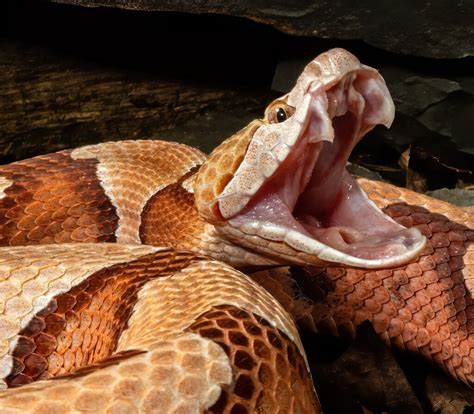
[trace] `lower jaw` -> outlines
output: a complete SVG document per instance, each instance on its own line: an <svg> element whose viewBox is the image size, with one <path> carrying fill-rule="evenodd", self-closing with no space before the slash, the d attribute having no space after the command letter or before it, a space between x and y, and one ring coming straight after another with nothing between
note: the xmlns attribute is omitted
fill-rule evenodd
<svg viewBox="0 0 474 414"><path fill-rule="evenodd" d="M317 255L324 260L361 267L376 267L401 265L414 258L421 249L425 241L417 229L407 229L395 222L376 207L359 187L356 181L344 170L340 181L338 200L332 204L331 214L326 214L324 218L311 214L311 205L307 210L307 214L303 214L300 206L296 218L285 202L277 193L267 194L244 213L231 220L234 226L241 228L245 234L258 236L264 239L283 242L297 250L303 250L307 253ZM320 256L325 249L325 259ZM317 205L317 198L313 203Z"/></svg>

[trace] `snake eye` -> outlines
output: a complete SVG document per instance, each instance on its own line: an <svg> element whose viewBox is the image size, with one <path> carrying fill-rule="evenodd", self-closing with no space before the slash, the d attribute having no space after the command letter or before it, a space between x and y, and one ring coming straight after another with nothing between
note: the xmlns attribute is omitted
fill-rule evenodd
<svg viewBox="0 0 474 414"><path fill-rule="evenodd" d="M264 121L265 121L271 124L281 123L285 121L291 117L295 111L295 108L289 105L282 99L277 99L272 103L268 106L265 112L265 117Z"/></svg>
<svg viewBox="0 0 474 414"><path fill-rule="evenodd" d="M276 109L276 118L278 122L279 123L283 122L287 119L287 115L284 109L280 107Z"/></svg>

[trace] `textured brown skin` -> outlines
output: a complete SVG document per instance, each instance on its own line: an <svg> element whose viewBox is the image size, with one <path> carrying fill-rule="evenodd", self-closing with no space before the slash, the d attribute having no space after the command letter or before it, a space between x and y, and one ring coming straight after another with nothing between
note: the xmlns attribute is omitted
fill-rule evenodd
<svg viewBox="0 0 474 414"><path fill-rule="evenodd" d="M236 378L232 386L227 386L216 403L207 411L211 413L254 413L258 412L279 413L315 413L321 409L312 389L311 380L303 359L294 344L285 334L271 326L267 320L234 306L224 305L215 308L199 317L187 330L199 334L216 342L222 347L233 362Z"/></svg>
<svg viewBox="0 0 474 414"><path fill-rule="evenodd" d="M39 312L19 334L20 338L12 354L14 358L13 372L5 379L9 387L23 385L37 380L50 378L72 372L105 359L116 349L119 337L127 326L130 315L137 300L137 293L144 284L152 278L170 276L170 270L165 268L158 271L153 264L156 254L126 263L109 267L95 273L67 292L53 298L46 308ZM180 270L178 266L172 266L171 273ZM187 262L182 260L178 265L187 266ZM188 255L188 260L194 259L192 255Z"/></svg>
<svg viewBox="0 0 474 414"><path fill-rule="evenodd" d="M176 182L164 188L152 196L144 208L141 217L140 234L140 238L143 243L159 246L172 246L177 248L190 249L201 237L204 232L205 223L199 217L195 207L193 194L184 189L182 185L185 180L193 175L195 171L191 171ZM179 206L178 210L175 206Z"/></svg>
<svg viewBox="0 0 474 414"><path fill-rule="evenodd" d="M114 242L118 219L115 208L105 194L96 175L97 160L73 160L68 151L37 157L0 167L0 176L12 181L12 185L5 189L5 195L0 201L0 245L19 245L76 242Z"/></svg>
<svg viewBox="0 0 474 414"><path fill-rule="evenodd" d="M21 330L13 352L16 367L23 368L8 380L12 386L56 375L53 381L38 381L0 393L0 405L5 413L26 411L37 413L64 412L203 412L217 403L227 402L228 412L255 412L253 407L268 405L285 413L289 403L299 407L302 413L320 412L297 332L287 314L267 292L230 266L189 253L143 246L128 246L100 244L62 245L0 249L0 261L6 281L15 282L19 271L26 277L35 277L28 272L32 264L52 282L66 270L78 277L83 273L74 271L75 267L101 268L64 294L56 297L32 319L25 329ZM280 401L278 393L294 386L301 390L288 400ZM28 313L29 309L21 307L14 293L5 307L17 306L16 314ZM248 354L257 361L256 353L269 351L251 368L246 358ZM220 331L219 337L210 334L204 325L215 323ZM108 262L107 255L115 256L120 263L110 266L100 264ZM229 326L229 320L237 320L237 328ZM3 329L7 328L3 315L0 319ZM97 258L91 257L91 248L96 250ZM284 367L286 375L277 380ZM285 362L282 355L289 355L290 359ZM75 249L77 257L68 254ZM0 331L2 340L7 332ZM132 306L134 315L128 315ZM51 340L38 340L47 336ZM259 372L255 368L265 365ZM28 358L38 361L26 362Z"/></svg>

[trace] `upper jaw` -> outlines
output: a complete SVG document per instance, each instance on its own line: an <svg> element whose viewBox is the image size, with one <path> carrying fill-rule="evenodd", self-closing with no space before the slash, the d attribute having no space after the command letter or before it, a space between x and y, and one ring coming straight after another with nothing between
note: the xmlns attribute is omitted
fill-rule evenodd
<svg viewBox="0 0 474 414"><path fill-rule="evenodd" d="M220 215L227 221L243 210L260 189L292 155L292 150L305 139L307 144L317 144L325 141L333 143L335 135L332 119L343 115L349 111L356 115L359 125L355 127L355 137L345 151L349 153L360 138L378 124L390 127L393 121L395 112L393 101L382 77L372 68L353 62L353 66L345 65L340 72L315 79L308 76L308 68L318 60L314 60L305 70L298 80L296 85L289 94L281 98L296 108L295 113L283 123L271 124L263 124L255 131L244 158L233 177L217 198L217 202ZM313 67L309 73L315 72Z"/></svg>

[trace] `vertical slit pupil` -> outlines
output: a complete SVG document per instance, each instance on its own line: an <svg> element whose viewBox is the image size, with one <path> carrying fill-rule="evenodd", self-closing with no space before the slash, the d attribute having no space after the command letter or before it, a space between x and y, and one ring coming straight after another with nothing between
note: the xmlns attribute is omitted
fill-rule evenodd
<svg viewBox="0 0 474 414"><path fill-rule="evenodd" d="M284 109L282 108L278 108L277 110L276 117L277 115L277 120L279 123L283 122L287 119L287 115Z"/></svg>

